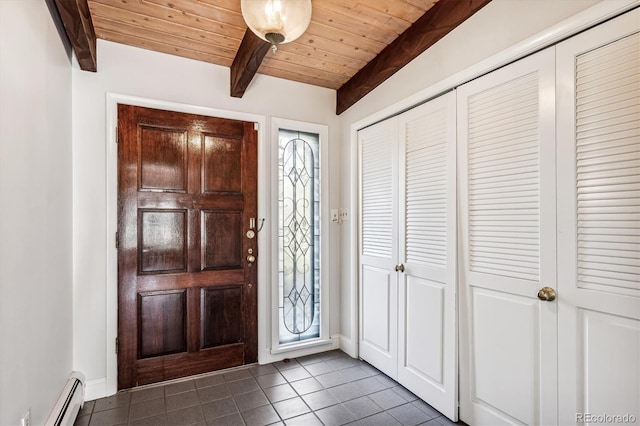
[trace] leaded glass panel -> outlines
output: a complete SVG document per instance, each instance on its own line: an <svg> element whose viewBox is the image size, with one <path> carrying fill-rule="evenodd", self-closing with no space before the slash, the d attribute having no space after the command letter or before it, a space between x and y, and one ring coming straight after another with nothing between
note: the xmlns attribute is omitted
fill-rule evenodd
<svg viewBox="0 0 640 426"><path fill-rule="evenodd" d="M320 224L319 134L280 129L279 134L279 315L279 340L282 344L320 337L320 252L319 248Z"/></svg>

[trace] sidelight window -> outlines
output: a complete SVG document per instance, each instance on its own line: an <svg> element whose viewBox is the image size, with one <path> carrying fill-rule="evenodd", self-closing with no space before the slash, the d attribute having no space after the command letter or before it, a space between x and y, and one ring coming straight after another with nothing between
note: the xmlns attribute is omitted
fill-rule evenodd
<svg viewBox="0 0 640 426"><path fill-rule="evenodd" d="M279 344L285 344L319 338L320 334L321 299L320 238L320 134L280 128L278 132L278 182L279 186L278 221L278 296Z"/></svg>

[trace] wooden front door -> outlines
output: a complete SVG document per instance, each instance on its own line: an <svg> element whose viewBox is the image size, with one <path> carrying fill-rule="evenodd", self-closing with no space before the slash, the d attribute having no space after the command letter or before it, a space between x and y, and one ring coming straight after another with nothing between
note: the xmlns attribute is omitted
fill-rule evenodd
<svg viewBox="0 0 640 426"><path fill-rule="evenodd" d="M252 123L124 105L118 105L118 307L118 385L120 389L251 363L257 361L257 264L250 262L257 253L257 239L247 237L251 219L257 217L257 134Z"/></svg>

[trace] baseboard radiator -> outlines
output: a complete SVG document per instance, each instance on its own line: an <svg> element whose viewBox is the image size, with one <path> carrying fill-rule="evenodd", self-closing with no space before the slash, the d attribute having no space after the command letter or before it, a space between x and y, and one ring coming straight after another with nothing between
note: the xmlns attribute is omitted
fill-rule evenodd
<svg viewBox="0 0 640 426"><path fill-rule="evenodd" d="M85 389L85 379L82 373L75 371L71 373L70 377L65 384L61 393L45 424L47 426L72 426L74 423L78 414L84 403Z"/></svg>

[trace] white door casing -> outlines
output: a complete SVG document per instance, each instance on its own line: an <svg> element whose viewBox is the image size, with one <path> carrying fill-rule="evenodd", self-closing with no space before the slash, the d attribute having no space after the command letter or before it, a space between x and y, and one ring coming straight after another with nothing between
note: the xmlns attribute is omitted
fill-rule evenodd
<svg viewBox="0 0 640 426"><path fill-rule="evenodd" d="M359 186L360 200L360 286L359 290L360 310L360 357L365 359L392 378L397 378L397 355L398 275L395 268L398 257L398 201L397 142L397 119L393 118L374 125L358 132L360 168L361 173Z"/></svg>
<svg viewBox="0 0 640 426"><path fill-rule="evenodd" d="M588 415L600 423L634 423L640 419L640 10L636 9L557 45L558 135L558 273L559 369L559 421L564 425L589 422Z"/></svg>
<svg viewBox="0 0 640 426"><path fill-rule="evenodd" d="M469 424L557 424L557 302L542 302L536 295L545 286L556 288L555 161L555 79L554 50L550 48L493 72L458 88L458 155L461 247L460 254L460 418Z"/></svg>
<svg viewBox="0 0 640 426"><path fill-rule="evenodd" d="M399 203L399 255L405 271L399 275L398 381L428 403L454 421L458 419L456 276L456 138L455 131L456 115L455 92L450 92L399 116Z"/></svg>

